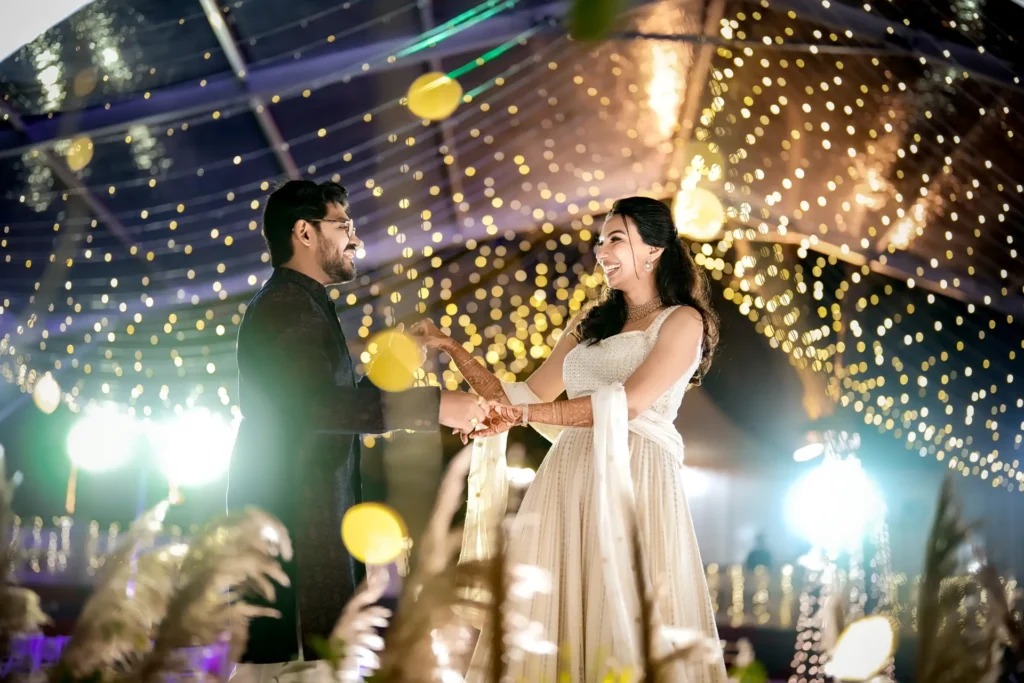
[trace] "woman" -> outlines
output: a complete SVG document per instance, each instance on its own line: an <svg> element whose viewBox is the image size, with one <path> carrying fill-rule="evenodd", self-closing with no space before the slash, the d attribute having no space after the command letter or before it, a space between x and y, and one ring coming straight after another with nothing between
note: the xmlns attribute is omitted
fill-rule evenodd
<svg viewBox="0 0 1024 683"><path fill-rule="evenodd" d="M717 318L709 306L707 280L679 240L669 208L659 201L635 196L616 202L602 227L595 255L606 276L607 290L597 304L569 324L545 362L525 383L503 383L427 320L412 328L425 344L448 352L476 392L500 404L484 429L473 436L490 444L479 452L470 483L472 493L463 556L487 553L484 520L504 513L502 473L503 432L516 425L534 425L547 436L555 426L554 443L525 496L509 539L508 556L511 563L538 566L550 572L553 590L530 601L524 616L544 627L545 637L559 647L559 656L529 655L511 664L510 680L593 682L613 671L637 670L641 655L639 592L631 538L638 529L647 584L654 588L656 620L664 626L697 632L717 641L715 622L683 486L683 443L673 424L687 385L706 374L718 336ZM665 680L703 683L725 681L724 665L701 660L678 667ZM487 632L480 637L468 680L486 668ZM555 401L565 390L569 400Z"/></svg>

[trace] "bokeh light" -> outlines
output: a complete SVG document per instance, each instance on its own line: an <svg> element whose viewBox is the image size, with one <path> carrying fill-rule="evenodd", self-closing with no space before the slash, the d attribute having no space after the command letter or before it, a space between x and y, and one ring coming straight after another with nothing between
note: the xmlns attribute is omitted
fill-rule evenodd
<svg viewBox="0 0 1024 683"><path fill-rule="evenodd" d="M868 681L874 678L888 663L896 648L896 632L892 621L887 616L868 616L855 621L846 628L840 636L825 667L825 673L839 681Z"/></svg>
<svg viewBox="0 0 1024 683"><path fill-rule="evenodd" d="M448 118L457 110L463 94L462 88L458 81L443 73L431 72L418 77L410 86L407 94L408 106L413 114L420 118L433 121L440 121Z"/></svg>
<svg viewBox="0 0 1024 683"><path fill-rule="evenodd" d="M94 154L94 146L92 140L87 136L83 136L73 139L65 154L69 168L74 171L81 171L91 162Z"/></svg>
<svg viewBox="0 0 1024 683"><path fill-rule="evenodd" d="M61 389L58 383L51 373L47 372L42 375L36 382L32 395L33 401L40 411L46 414L51 414L59 407L62 397Z"/></svg>
<svg viewBox="0 0 1024 683"><path fill-rule="evenodd" d="M67 437L67 453L72 463L82 470L92 472L106 472L127 464L136 453L138 430L135 419L111 405L101 405L88 409L72 426Z"/></svg>
<svg viewBox="0 0 1024 683"><path fill-rule="evenodd" d="M867 536L875 530L884 518L885 506L879 490L863 469L859 460L852 455L844 458L828 457L796 482L788 492L785 502L785 513L788 524L803 538L833 558L842 552L852 552L861 548Z"/></svg>
<svg viewBox="0 0 1024 683"><path fill-rule="evenodd" d="M236 425L232 425L220 415L203 408L194 408L159 424L150 425L147 429L160 471L173 486L188 487L200 487L223 478L228 470L236 434Z"/></svg>
<svg viewBox="0 0 1024 683"><path fill-rule="evenodd" d="M423 350L417 342L408 335L398 330L387 330L372 337L367 344L367 351L370 360L367 366L367 376L376 386L385 391L394 392L404 391L412 386L424 358Z"/></svg>
<svg viewBox="0 0 1024 683"><path fill-rule="evenodd" d="M726 214L721 202L715 194L709 190L701 187L690 189L683 189L676 194L673 209L673 214L677 229L682 236L701 242L711 241L720 235L726 219Z"/></svg>
<svg viewBox="0 0 1024 683"><path fill-rule="evenodd" d="M388 506L378 503L361 503L349 509L343 518L341 530L342 539L350 554L359 561L371 565L381 565L391 563L401 555L407 544L407 532L405 524L399 514Z"/></svg>

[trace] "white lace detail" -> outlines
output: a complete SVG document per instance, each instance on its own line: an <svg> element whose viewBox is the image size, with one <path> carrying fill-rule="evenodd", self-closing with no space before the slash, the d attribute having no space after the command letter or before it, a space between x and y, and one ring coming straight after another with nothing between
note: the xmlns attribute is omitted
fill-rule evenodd
<svg viewBox="0 0 1024 683"><path fill-rule="evenodd" d="M673 306L662 311L646 329L621 333L591 345L580 344L567 355L563 367L563 376L568 397L575 398L593 393L600 387L618 383L624 384L647 358L657 340L659 331L666 318L680 306ZM682 377L648 409L673 424L687 387L696 370L696 366Z"/></svg>

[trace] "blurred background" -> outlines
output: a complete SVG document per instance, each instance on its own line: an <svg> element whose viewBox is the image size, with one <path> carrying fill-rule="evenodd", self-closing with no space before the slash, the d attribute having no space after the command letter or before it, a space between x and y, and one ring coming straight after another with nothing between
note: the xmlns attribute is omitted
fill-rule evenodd
<svg viewBox="0 0 1024 683"><path fill-rule="evenodd" d="M706 382L688 393L677 422L685 443L689 498L708 575L720 578L719 616L739 626L768 622L792 630L781 614L797 561L839 525L855 547L884 518L894 578L908 596L918 574L940 481L952 472L969 517L977 518L990 555L1006 576L1024 575L1024 475L1019 462L1024 431L1024 277L1021 260L1024 165L1019 130L1022 7L1016 1L666 0L592 4L592 15L616 17L593 42L566 36L572 4L531 0L291 0L71 0L0 9L0 436L9 470L25 474L14 508L31 557L21 571L27 583L79 587L109 540L139 512L170 494L180 501L167 517L180 535L224 509L226 468L238 415L234 345L245 304L271 273L259 223L267 192L286 178L334 179L348 186L363 249L358 281L331 291L361 372L373 359L375 333L428 315L508 379L524 379L551 350L566 320L600 292L592 245L604 215L616 198L640 193L672 203L682 237L710 276L723 342ZM449 436L397 434L363 438L366 497L387 502L403 516L414 539L427 516L445 463L461 445ZM858 435L856 476L824 474L818 456L839 434ZM514 431L517 475L527 481L547 450L539 435ZM462 378L454 368L432 358L413 378L455 389Z"/></svg>

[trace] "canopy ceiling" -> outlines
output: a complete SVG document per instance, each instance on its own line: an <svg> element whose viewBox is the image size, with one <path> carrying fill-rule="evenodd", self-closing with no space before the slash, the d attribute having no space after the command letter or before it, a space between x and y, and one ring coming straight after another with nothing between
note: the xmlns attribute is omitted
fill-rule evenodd
<svg viewBox="0 0 1024 683"><path fill-rule="evenodd" d="M835 377L840 414L853 425L869 424L919 453L1006 486L1016 482L1023 413L1019 391L1024 279L1019 268L1021 185L1019 46L1010 33L1024 11L1008 0L933 3L704 2L636 2L609 41L593 44L569 40L560 25L568 3L533 0L420 2L352 0L348 2L243 0L213 8L209 2L100 0L62 22L0 64L3 118L0 122L0 373L0 409L9 417L46 371L56 377L72 409L94 400L112 400L150 417L195 403L229 409L235 404L234 335L246 302L270 272L258 222L267 190L289 176L339 180L350 188L358 228L367 244L358 282L339 290L340 312L358 350L373 331L429 313L479 349L496 371L522 376L548 352L565 317L596 291L590 240L613 199L636 192L668 198L696 183L719 199L728 218L724 232L692 247L713 278L717 305L732 321L707 392L752 432L772 424L799 431L811 417L832 412L823 387ZM457 112L442 124L419 121L403 104L409 84L426 70L451 73L467 95ZM753 403L750 379L762 369L752 359L772 358L788 387L771 407ZM429 379L452 385L458 376L437 367ZM747 335L775 353L749 354ZM718 36L710 43L697 40L707 22Z"/></svg>

